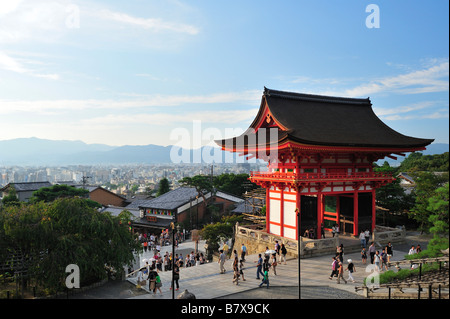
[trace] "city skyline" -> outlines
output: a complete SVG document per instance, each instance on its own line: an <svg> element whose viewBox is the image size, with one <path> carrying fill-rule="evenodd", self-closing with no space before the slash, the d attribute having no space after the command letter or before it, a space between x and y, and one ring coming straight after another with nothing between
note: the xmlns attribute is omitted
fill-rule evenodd
<svg viewBox="0 0 450 319"><path fill-rule="evenodd" d="M264 87L289 91L325 95L370 98L376 115L390 127L405 135L435 139L435 143L448 143L448 88L449 70L448 47L448 2L397 1L393 3L380 1L335 3L330 1L290 1L282 3L265 1L214 3L203 1L192 3L181 1L77 1L12 0L0 6L0 140L34 137L53 140L80 140L88 144L125 145L176 145L179 130L189 135L188 148L209 144L211 140L233 136L247 128L258 111ZM194 141L196 131L203 133L199 141Z"/></svg>

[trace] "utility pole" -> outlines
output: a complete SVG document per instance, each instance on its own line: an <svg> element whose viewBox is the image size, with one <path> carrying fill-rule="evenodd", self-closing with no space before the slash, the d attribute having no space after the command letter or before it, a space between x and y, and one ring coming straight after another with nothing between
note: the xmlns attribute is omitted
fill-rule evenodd
<svg viewBox="0 0 450 319"><path fill-rule="evenodd" d="M211 168L210 180L211 186L211 194L212 196L213 187L214 189L213 184L213 167L214 167L212 163Z"/></svg>
<svg viewBox="0 0 450 319"><path fill-rule="evenodd" d="M86 185L88 184L88 179L92 178L91 177L83 175L82 178L82 188L85 189L86 189ZM88 195L87 195L88 197L90 196Z"/></svg>

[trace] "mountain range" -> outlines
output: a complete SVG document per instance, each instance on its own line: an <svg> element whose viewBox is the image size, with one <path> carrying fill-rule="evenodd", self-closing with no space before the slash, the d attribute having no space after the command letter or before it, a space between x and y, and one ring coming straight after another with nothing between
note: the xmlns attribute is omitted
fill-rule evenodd
<svg viewBox="0 0 450 319"><path fill-rule="evenodd" d="M203 155L202 160L207 162L214 154L219 157L222 163L228 162L230 153L221 151L220 149L207 146L196 150L177 149L172 146L145 145L139 146L128 145L120 146L111 146L103 144L87 144L81 141L53 140L41 139L33 137L31 138L21 138L9 140L0 140L0 166L17 165L28 166L53 165L67 165L120 164L136 164L141 163L145 164L172 163L171 154L173 159L180 159L184 153L183 162L193 162L195 152L202 152ZM449 151L449 144L437 143L432 143L422 154L427 155L440 154ZM386 160L393 166L402 161L404 157L400 157L396 162L387 158Z"/></svg>
<svg viewBox="0 0 450 319"><path fill-rule="evenodd" d="M55 140L40 139L34 137L30 138L22 138L0 141L0 166L15 165L29 166L52 165L82 165L105 164L145 164L172 163L183 160L184 163L192 163L194 156L194 152L202 152L202 154L215 154L224 161L225 153L219 149L207 146L196 150L187 150L172 146L146 145L135 145L113 146L102 144L87 144L81 141ZM212 156L206 155L204 158L206 159ZM171 158L171 151L173 154L173 161Z"/></svg>

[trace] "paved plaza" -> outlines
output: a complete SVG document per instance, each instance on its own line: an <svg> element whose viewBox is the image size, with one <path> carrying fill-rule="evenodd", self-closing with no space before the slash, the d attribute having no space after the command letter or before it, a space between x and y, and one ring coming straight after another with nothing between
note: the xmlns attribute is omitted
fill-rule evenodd
<svg viewBox="0 0 450 319"><path fill-rule="evenodd" d="M239 286L233 283L232 259L227 260L225 264L226 274L220 274L218 262L213 262L186 268L180 269L180 289L175 292L175 298L186 289L195 295L197 299L206 299L223 298L244 292L259 289L265 289L267 287L257 288L261 281L256 279L256 262L258 255L254 254L246 257L244 272L245 281L239 280ZM345 292L347 296L357 298L362 296L362 292L355 293L355 286L361 286L364 278L370 274L366 270L366 265L362 264L359 251L344 254L344 268L346 268L348 259L352 259L357 271L353 275L356 283L350 282L337 284L336 279L330 280L329 276L331 272L332 255L304 259L300 260L301 286L306 293L310 287L323 287L324 294L332 288ZM271 287L298 287L298 259L287 259L287 265L278 263L276 276L271 269L269 273ZM154 296L148 289L148 283L141 288L148 292L132 298L138 299L172 299L172 293L170 289L172 272L163 270L160 274L163 285L161 295L158 290ZM176 253L182 253L184 257L194 249L194 244L188 241L179 245ZM407 251L408 244L402 244L397 251L394 244L394 255L391 260L402 260ZM151 258L152 253L148 252L140 256L141 266L144 266L143 259ZM167 251L171 252L171 246L162 247L161 256ZM137 279L136 276L126 279L131 283L136 284ZM202 241L199 245L199 250L202 251L203 244ZM302 293L300 288L300 298L305 298ZM343 278L348 279L347 270Z"/></svg>

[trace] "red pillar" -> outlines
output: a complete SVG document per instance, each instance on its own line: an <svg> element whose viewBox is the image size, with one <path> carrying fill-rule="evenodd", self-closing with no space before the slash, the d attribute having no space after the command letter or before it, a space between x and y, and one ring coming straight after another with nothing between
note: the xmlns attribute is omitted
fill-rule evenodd
<svg viewBox="0 0 450 319"><path fill-rule="evenodd" d="M375 228L376 224L376 191L374 188L372 191L372 227L371 231L372 233Z"/></svg>
<svg viewBox="0 0 450 319"><path fill-rule="evenodd" d="M322 193L318 193L317 198L317 228L316 232L317 236L317 239L321 239L321 224L323 221L324 202L323 204L324 197Z"/></svg>
<svg viewBox="0 0 450 319"><path fill-rule="evenodd" d="M281 186L280 203L280 236L283 237L284 237L284 190L285 186L283 185Z"/></svg>
<svg viewBox="0 0 450 319"><path fill-rule="evenodd" d="M269 183L269 185L266 189L266 232L269 233L270 233L270 190L271 186Z"/></svg>
<svg viewBox="0 0 450 319"><path fill-rule="evenodd" d="M301 209L300 211L301 200L300 189L297 189L296 196L296 213L299 215L297 219L296 217L296 237L298 241L300 234L301 236Z"/></svg>
<svg viewBox="0 0 450 319"><path fill-rule="evenodd" d="M337 197L336 202L336 224L340 226L340 197L339 195L335 196Z"/></svg>
<svg viewBox="0 0 450 319"><path fill-rule="evenodd" d="M358 236L358 192L355 191L353 197L353 204L354 208L353 213L353 223L354 221L353 228L353 234L354 236Z"/></svg>

